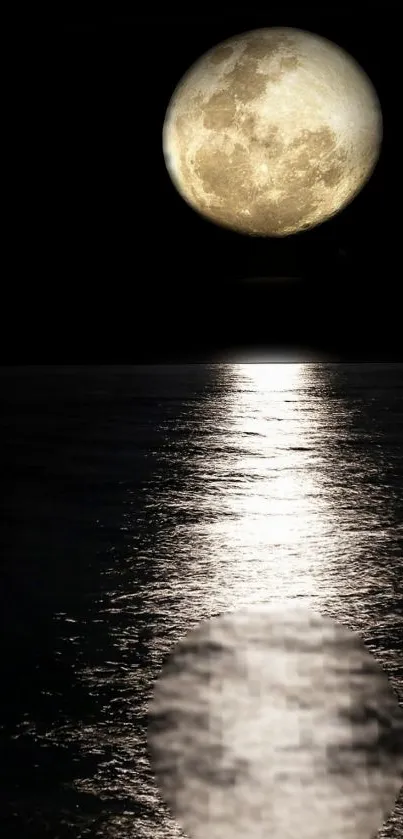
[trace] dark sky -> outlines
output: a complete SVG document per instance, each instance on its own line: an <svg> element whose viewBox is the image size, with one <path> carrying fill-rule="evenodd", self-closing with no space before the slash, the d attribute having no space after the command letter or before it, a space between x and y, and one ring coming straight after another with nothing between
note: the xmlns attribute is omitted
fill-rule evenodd
<svg viewBox="0 0 403 839"><path fill-rule="evenodd" d="M210 357L224 351L318 352L342 358L401 359L399 288L400 210L401 135L398 126L401 98L400 46L394 12L384 2L362 15L349 11L289 10L260 12L213 14L140 14L130 17L65 17L64 24L51 24L34 38L25 60L26 71L20 105L22 148L19 176L21 208L18 220L19 250L16 255L17 278L6 292L6 318L12 328L3 344L4 363L132 362ZM199 217L175 191L164 166L161 135L165 110L177 81L199 55L221 40L248 29L274 25L306 28L337 42L356 58L372 79L380 97L384 120L384 140L378 167L361 193L343 213L312 231L283 239L249 238L218 227ZM274 282L269 279L278 275L299 278Z"/></svg>

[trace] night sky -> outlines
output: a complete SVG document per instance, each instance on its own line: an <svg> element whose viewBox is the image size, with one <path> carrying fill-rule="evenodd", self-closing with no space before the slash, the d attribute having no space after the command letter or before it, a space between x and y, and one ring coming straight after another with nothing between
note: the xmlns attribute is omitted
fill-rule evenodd
<svg viewBox="0 0 403 839"><path fill-rule="evenodd" d="M359 360L400 360L402 350L399 297L400 217L401 134L398 129L401 78L399 37L393 11L384 3L372 6L364 18L351 11L289 10L223 14L141 14L121 18L96 15L91 19L65 15L64 24L50 24L31 41L20 104L21 152L17 174L20 202L17 226L16 276L6 291L5 318L12 327L2 340L4 363L119 363L217 358L230 352L316 355ZM378 167L358 197L340 215L311 231L282 239L250 238L216 226L196 214L176 192L165 169L161 135L165 112L174 87L192 63L217 42L248 29L274 25L302 27L329 38L351 53L369 75L380 97L384 121L384 139Z"/></svg>

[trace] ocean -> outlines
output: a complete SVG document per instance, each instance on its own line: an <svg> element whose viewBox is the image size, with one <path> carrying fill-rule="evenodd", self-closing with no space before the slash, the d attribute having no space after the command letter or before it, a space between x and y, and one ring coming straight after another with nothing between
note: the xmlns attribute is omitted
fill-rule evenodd
<svg viewBox="0 0 403 839"><path fill-rule="evenodd" d="M148 706L168 653L204 620L256 608L302 606L353 631L388 677L390 686L403 708L403 364L274 363L270 364L227 363L112 367L5 368L0 372L2 475L2 601L1 780L2 802L0 822L5 839L32 837L102 837L110 839L178 839L184 835L160 795L147 744ZM399 839L403 822L403 795L378 836ZM262 835L251 825L245 827L250 839Z"/></svg>

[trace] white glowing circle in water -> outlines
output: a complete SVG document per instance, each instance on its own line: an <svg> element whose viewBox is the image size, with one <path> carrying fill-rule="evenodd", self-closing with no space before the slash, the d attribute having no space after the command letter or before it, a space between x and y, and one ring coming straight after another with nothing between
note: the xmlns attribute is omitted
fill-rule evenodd
<svg viewBox="0 0 403 839"><path fill-rule="evenodd" d="M225 614L207 621L186 636L169 657L156 684L149 710L149 751L161 793L181 827L191 839L365 839L371 839L392 810L403 779L403 714L386 676L357 635L339 624L300 608L259 608Z"/></svg>

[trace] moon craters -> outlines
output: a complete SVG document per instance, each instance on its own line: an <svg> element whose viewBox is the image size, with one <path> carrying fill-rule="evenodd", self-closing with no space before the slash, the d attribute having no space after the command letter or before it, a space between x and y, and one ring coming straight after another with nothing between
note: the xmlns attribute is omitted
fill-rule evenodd
<svg viewBox="0 0 403 839"><path fill-rule="evenodd" d="M267 236L285 236L316 225L338 212L355 197L371 174L378 158L382 135L382 116L375 90L366 75L350 56L334 44L314 34L290 29L265 29L243 34L218 45L199 59L180 82L168 106L163 132L163 144L167 167L176 188L190 205L212 221L244 233Z"/></svg>

